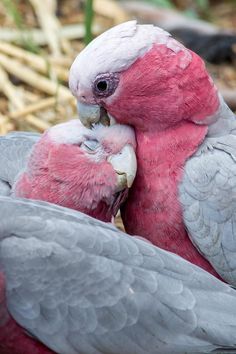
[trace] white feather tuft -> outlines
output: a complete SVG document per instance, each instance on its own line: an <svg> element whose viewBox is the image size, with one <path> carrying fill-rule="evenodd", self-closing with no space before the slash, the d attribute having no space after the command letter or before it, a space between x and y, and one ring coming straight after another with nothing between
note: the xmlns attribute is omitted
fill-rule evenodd
<svg viewBox="0 0 236 354"><path fill-rule="evenodd" d="M75 119L67 122L56 125L49 129L46 133L53 142L59 144L75 144L79 145L86 140L93 139L97 140L102 144L104 141L111 142L115 145L122 147L128 143L132 145L135 149L136 145L134 130L130 126L117 124L113 126L108 127L101 124L95 125L92 130L87 128L81 123L79 119Z"/></svg>
<svg viewBox="0 0 236 354"><path fill-rule="evenodd" d="M128 21L112 28L99 36L88 45L77 57L71 67L69 81L70 88L74 95L76 95L79 83L80 87L86 88L90 88L93 81L98 74L113 72L120 72L126 69L130 66L140 57L150 50L154 43L165 44L167 45L170 38L170 34L163 30L152 25L138 25L136 21Z"/></svg>
<svg viewBox="0 0 236 354"><path fill-rule="evenodd" d="M56 125L49 129L47 132L48 135L53 142L61 144L77 144L81 143L84 139L84 135L86 134L88 136L92 135L92 131L83 126L79 119L74 119L67 122Z"/></svg>

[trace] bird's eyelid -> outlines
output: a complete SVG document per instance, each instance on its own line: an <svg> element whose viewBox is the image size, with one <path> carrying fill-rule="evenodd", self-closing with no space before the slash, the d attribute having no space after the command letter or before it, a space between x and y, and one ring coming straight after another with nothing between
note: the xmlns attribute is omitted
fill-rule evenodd
<svg viewBox="0 0 236 354"><path fill-rule="evenodd" d="M90 139L86 140L81 144L91 151L95 151L98 147L100 145L98 141L95 139L91 140Z"/></svg>

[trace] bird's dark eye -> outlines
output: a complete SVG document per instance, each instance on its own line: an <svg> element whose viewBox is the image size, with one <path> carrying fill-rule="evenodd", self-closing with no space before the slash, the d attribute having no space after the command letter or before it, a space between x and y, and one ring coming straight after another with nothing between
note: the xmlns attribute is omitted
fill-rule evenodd
<svg viewBox="0 0 236 354"><path fill-rule="evenodd" d="M96 97L103 98L107 97L113 94L118 85L119 81L119 78L117 73L107 73L105 74L101 74L97 76L93 84L93 92Z"/></svg>
<svg viewBox="0 0 236 354"><path fill-rule="evenodd" d="M108 83L104 80L100 81L98 81L97 84L97 89L102 92L106 91L108 86Z"/></svg>

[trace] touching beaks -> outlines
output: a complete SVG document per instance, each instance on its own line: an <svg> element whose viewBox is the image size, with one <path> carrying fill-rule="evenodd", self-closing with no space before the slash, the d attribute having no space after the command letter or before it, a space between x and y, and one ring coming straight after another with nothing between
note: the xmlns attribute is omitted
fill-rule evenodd
<svg viewBox="0 0 236 354"><path fill-rule="evenodd" d="M100 123L106 126L110 126L116 124L115 118L114 118L106 112L106 110L98 105L94 104L89 104L78 101L77 103L77 107L79 118L82 123L85 127L90 128L93 124Z"/></svg>
<svg viewBox="0 0 236 354"><path fill-rule="evenodd" d="M122 190L126 188L126 187L130 188L132 185L136 175L137 169L137 162L134 148L129 144L128 144L123 147L123 148L118 154L109 156L107 160L113 167L117 175L117 182L118 180L117 188L117 192Z"/></svg>
<svg viewBox="0 0 236 354"><path fill-rule="evenodd" d="M126 144L123 148L118 154L110 156L107 161L112 165L117 175L117 188L116 192L118 192L126 188L126 187L130 188L132 186L137 170L137 162L134 148L130 144ZM116 124L116 120L102 107L98 105L94 104L89 104L78 101L77 106L79 117L83 125L90 129L93 124L99 123L110 126Z"/></svg>

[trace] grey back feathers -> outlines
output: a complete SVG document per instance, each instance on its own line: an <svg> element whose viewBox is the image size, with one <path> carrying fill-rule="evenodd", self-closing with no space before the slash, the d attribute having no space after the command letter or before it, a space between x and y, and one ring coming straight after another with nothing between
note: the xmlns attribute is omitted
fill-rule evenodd
<svg viewBox="0 0 236 354"><path fill-rule="evenodd" d="M75 211L41 202L0 197L0 249L1 265L6 276L8 305L11 313L18 323L56 352L64 354L89 354L108 353L112 354L197 353L209 352L218 348L233 348L236 344L236 292L228 286L204 271L173 254L169 253L141 240L123 233L110 224L106 224Z"/></svg>
<svg viewBox="0 0 236 354"><path fill-rule="evenodd" d="M27 161L29 155L33 146L39 139L41 135L37 133L17 132L12 132L0 138L0 195L10 195L11 187L15 180L19 172L21 172L25 168Z"/></svg>
<svg viewBox="0 0 236 354"><path fill-rule="evenodd" d="M222 103L219 117L215 124L209 127L209 132L204 142L195 155L187 161L184 172L184 177L179 190L180 200L182 204L184 221L190 237L192 241L203 255L210 262L221 277L229 283L236 286L236 121L235 116L224 103Z"/></svg>

